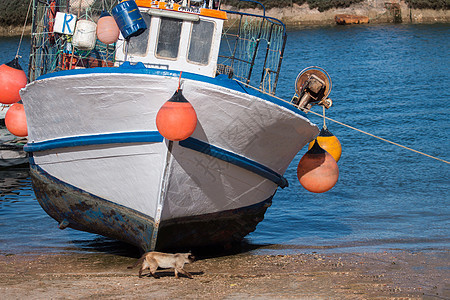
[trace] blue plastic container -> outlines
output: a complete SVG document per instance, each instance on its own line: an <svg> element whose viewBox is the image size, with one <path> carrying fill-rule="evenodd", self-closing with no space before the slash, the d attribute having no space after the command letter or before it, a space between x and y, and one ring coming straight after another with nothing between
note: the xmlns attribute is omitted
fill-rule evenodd
<svg viewBox="0 0 450 300"><path fill-rule="evenodd" d="M129 1L124 1L115 6L112 10L112 14L124 38L127 39L131 37L139 35L147 29L146 24L142 16L136 3L132 0L127 0Z"/></svg>

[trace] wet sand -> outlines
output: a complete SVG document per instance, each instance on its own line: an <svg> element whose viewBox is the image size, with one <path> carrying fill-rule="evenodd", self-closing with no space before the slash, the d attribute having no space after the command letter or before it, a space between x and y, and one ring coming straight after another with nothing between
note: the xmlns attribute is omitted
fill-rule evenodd
<svg viewBox="0 0 450 300"><path fill-rule="evenodd" d="M302 254L272 255L244 253L206 258L201 258L192 264L186 265L185 269L193 274L193 279L182 277L176 280L172 270L158 270L161 279L155 279L149 275L139 279L137 275L138 269L126 269L137 260L132 257L114 254L100 253L51 254L39 255L15 255L1 254L0 259L0 299L83 299L87 298L116 299L128 298L137 299L240 299L248 298L273 299L450 299L450 293L449 272L450 274L449 252L384 252L376 253Z"/></svg>

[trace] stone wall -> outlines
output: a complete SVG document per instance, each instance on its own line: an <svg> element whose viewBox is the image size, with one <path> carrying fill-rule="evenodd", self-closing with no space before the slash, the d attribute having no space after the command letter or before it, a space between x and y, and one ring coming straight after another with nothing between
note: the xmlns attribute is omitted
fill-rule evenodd
<svg viewBox="0 0 450 300"><path fill-rule="evenodd" d="M403 23L450 23L450 14L449 10L433 10L429 9L425 10L410 9L404 1L380 0L367 0L351 6L347 8L338 8L321 12L316 9L310 9L307 3L300 6L295 4L291 7L279 8L274 8L266 11L266 15L282 20L287 26L292 27L306 25L331 25L336 23L334 18L336 14L347 14L365 16L369 17L369 23L394 23L394 16L391 11L387 9L386 2L399 4L401 12L401 19ZM244 9L245 12L257 14L261 14L261 10L255 9Z"/></svg>

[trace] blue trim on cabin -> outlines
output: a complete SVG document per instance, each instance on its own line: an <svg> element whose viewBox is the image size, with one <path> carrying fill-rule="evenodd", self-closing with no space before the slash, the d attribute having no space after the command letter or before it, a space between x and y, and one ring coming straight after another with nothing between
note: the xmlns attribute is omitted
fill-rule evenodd
<svg viewBox="0 0 450 300"><path fill-rule="evenodd" d="M159 132L155 131L143 131L141 132L126 132L102 134L95 135L79 136L61 138L39 142L29 143L24 146L24 151L29 152L34 152L47 150L61 148L81 146L92 145L98 145L122 143L153 143L162 142L163 138Z"/></svg>
<svg viewBox="0 0 450 300"><path fill-rule="evenodd" d="M180 71L165 70L151 68L147 68L144 64L140 62L132 66L128 61L117 67L104 67L81 69L66 70L52 73L48 73L36 79L39 80L64 76L93 74L135 74L142 75L144 74L179 78L180 74ZM273 103L279 106L286 108L295 113L306 118L306 114L289 103L280 100L267 94L262 93L252 88L246 86L222 74L215 77L210 77L187 72L183 72L181 78L204 82L223 87L257 97Z"/></svg>
<svg viewBox="0 0 450 300"><path fill-rule="evenodd" d="M275 183L282 188L288 187L288 182L286 178L276 172L265 166L257 162L242 156L223 149L212 145L191 137L190 137L185 140L179 142L179 145L186 148L206 154L237 166L252 172L268 179Z"/></svg>

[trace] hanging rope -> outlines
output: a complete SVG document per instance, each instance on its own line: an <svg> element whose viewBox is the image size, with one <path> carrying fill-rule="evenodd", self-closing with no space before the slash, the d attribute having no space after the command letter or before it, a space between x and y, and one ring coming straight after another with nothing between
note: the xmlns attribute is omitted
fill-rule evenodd
<svg viewBox="0 0 450 300"><path fill-rule="evenodd" d="M411 151L439 161L443 162L447 164L450 164L450 162L445 160L425 153L397 143L391 141L386 139L367 132L354 127L336 120L330 118L325 116L325 113L321 114L315 112L309 109L304 109L311 113L320 117L323 117L324 121L324 127L325 125L325 119L333 122L348 128L359 132L370 136L383 141ZM263 93L271 96L277 99L287 103L292 104L292 103L281 98L267 93L247 84L238 80L235 80L238 82L246 86L259 91Z"/></svg>
<svg viewBox="0 0 450 300"><path fill-rule="evenodd" d="M180 71L178 83L178 87L177 90L178 92L181 88L181 85L182 71Z"/></svg>
<svg viewBox="0 0 450 300"><path fill-rule="evenodd" d="M270 68L266 68L264 74L263 81L261 82L262 88L264 91L268 91L270 93L272 91L271 80Z"/></svg>
<svg viewBox="0 0 450 300"><path fill-rule="evenodd" d="M23 27L19 43L15 58L16 57L17 58L19 57L19 53L20 49L24 34L25 29L31 7L33 0L30 0L30 1L27 12Z"/></svg>

